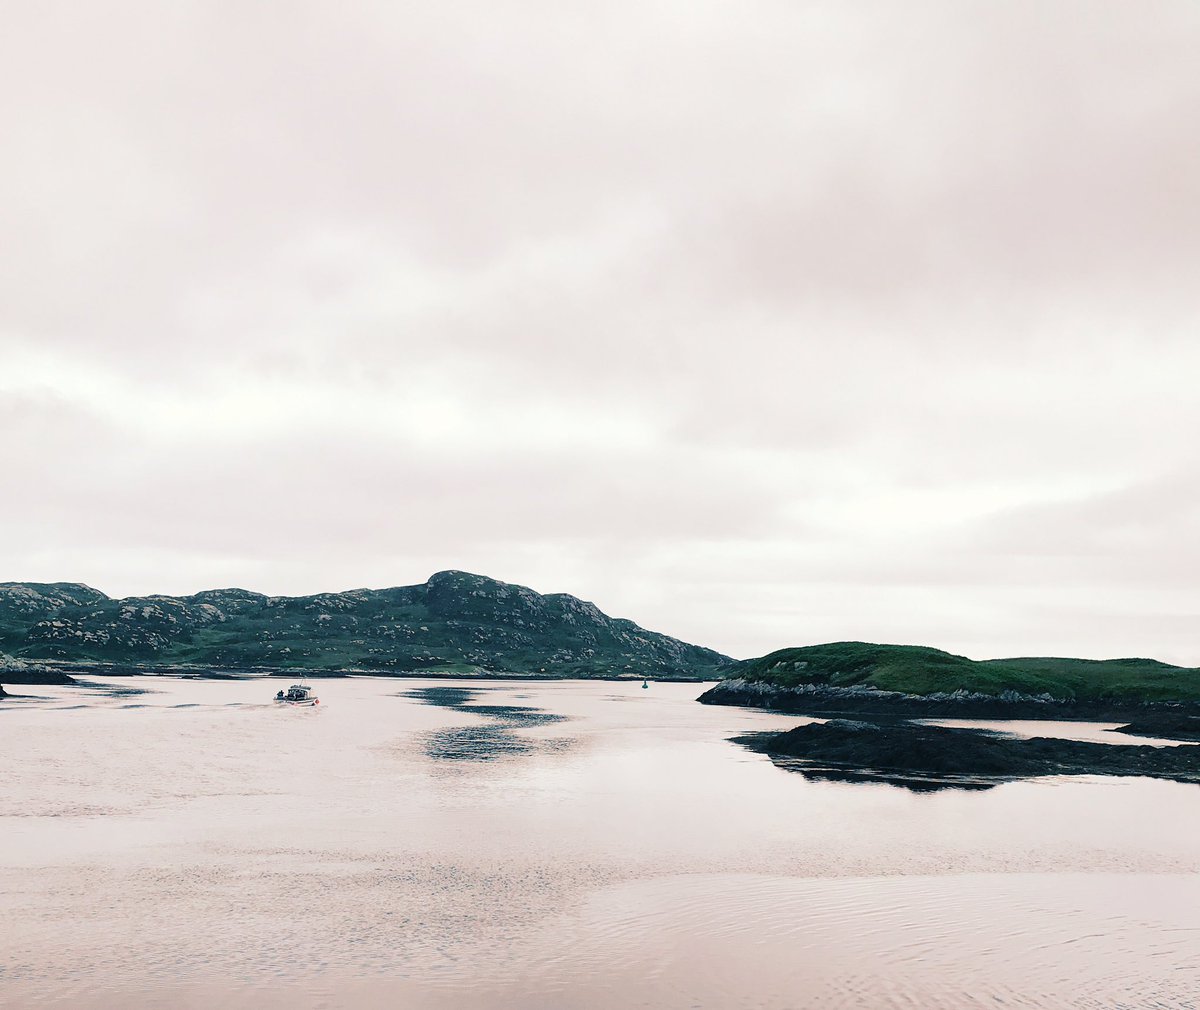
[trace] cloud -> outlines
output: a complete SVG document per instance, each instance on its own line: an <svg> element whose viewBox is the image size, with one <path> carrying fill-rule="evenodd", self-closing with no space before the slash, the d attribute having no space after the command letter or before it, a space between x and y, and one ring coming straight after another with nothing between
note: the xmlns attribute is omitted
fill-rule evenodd
<svg viewBox="0 0 1200 1010"><path fill-rule="evenodd" d="M596 599L605 609L740 655L833 636L926 641L981 655L1020 651L1139 652L1195 661L1179 623L1200 606L1184 575L1197 530L1188 502L1198 421L1195 278L1200 264L1200 81L1193 68L1200 13L1183 0L1144 7L1019 3L613 3L590 12L521 2L399 5L44 3L13 12L0 45L0 127L9 141L0 171L0 405L0 576L87 580L110 592L189 591L222 581L280 593L418 581L437 568L463 567Z"/></svg>

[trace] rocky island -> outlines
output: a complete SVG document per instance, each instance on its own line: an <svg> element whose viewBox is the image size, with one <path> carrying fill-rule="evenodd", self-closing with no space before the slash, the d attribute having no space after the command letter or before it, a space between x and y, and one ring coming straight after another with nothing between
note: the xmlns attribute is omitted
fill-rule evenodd
<svg viewBox="0 0 1200 1010"><path fill-rule="evenodd" d="M889 782L913 789L986 788L999 782L1033 776L1072 774L1139 775L1200 783L1200 685L1200 671L1145 659L1090 660L1046 658L976 661L932 648L844 642L783 650L725 668L725 679L701 696L701 702L762 708L821 718L782 733L752 734L737 741L769 756L776 764L812 778ZM1031 738L981 729L928 725L916 720L938 718L1096 720L1133 721L1118 729L1127 734L1183 741L1184 746L1122 745L1039 736Z"/></svg>

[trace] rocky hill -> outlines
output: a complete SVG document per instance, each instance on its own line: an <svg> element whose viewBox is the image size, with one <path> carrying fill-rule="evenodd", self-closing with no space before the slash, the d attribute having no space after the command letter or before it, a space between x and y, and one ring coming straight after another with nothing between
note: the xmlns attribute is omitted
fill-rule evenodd
<svg viewBox="0 0 1200 1010"><path fill-rule="evenodd" d="M530 589L463 572L446 571L420 585L377 590L359 590L302 597L271 597L239 589L211 590L184 597L156 596L116 599L81 584L0 583L0 681L38 683L39 670L62 670L98 664L135 668L207 668L326 671L542 674L556 676L648 676L703 679L731 660L718 653L646 630L630 621L608 617L593 604L566 594L541 595Z"/></svg>

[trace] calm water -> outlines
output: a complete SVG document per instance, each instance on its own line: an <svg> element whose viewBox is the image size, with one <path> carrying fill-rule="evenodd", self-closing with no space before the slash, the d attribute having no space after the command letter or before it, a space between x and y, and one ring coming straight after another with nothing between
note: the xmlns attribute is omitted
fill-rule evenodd
<svg viewBox="0 0 1200 1010"><path fill-rule="evenodd" d="M1126 723L1115 722L1101 723L1061 722L1045 720L982 720L960 719L929 719L917 721L926 724L954 728L978 728L1024 738L1045 737L1101 743L1120 746L1192 746L1188 742L1116 732L1118 728Z"/></svg>
<svg viewBox="0 0 1200 1010"><path fill-rule="evenodd" d="M793 717L697 705L695 685L410 681L371 679L316 681L321 706L281 710L268 701L280 682L206 682L155 678L116 681L116 689L17 688L40 697L0 703L0 1004L6 1007L441 1008L1062 1007L1200 1007L1200 787L1141 779L1044 779L975 792L914 793L893 786L811 782L727 741L730 734L797 724Z"/></svg>

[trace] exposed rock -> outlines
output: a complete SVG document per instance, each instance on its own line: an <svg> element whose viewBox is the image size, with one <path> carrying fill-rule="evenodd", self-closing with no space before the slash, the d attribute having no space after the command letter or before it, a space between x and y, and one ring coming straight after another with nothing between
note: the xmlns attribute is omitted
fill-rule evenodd
<svg viewBox="0 0 1200 1010"><path fill-rule="evenodd" d="M61 670L46 664L30 661L0 653L0 675L8 684L70 684L75 682L71 677Z"/></svg>
<svg viewBox="0 0 1200 1010"><path fill-rule="evenodd" d="M1117 728L1116 732L1145 737L1200 742L1200 716L1178 711L1159 711L1145 715L1134 722Z"/></svg>
<svg viewBox="0 0 1200 1010"><path fill-rule="evenodd" d="M837 719L822 723L805 724L780 734L762 734L740 738L740 742L814 777L834 777L865 781L880 780L918 787L956 786L981 787L1012 779L1050 775L1098 775L1145 776L1200 783L1200 746L1129 746L1039 737L1028 739L980 730L921 725L905 720L884 723Z"/></svg>

